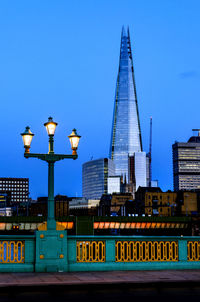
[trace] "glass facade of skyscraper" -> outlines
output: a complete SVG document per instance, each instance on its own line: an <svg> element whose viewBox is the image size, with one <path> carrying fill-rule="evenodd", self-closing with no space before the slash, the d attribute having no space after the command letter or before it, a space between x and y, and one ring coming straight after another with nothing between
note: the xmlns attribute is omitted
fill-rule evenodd
<svg viewBox="0 0 200 302"><path fill-rule="evenodd" d="M121 41L120 58L115 100L114 106L113 123L112 128L110 148L110 152L109 157L114 161L116 169L116 175L122 175L128 177L128 156L132 155L136 152L142 152L142 144L140 126L137 102L136 90L134 76L131 48L129 31L128 29L127 34L123 28L122 32Z"/></svg>
<svg viewBox="0 0 200 302"><path fill-rule="evenodd" d="M107 182L108 176L112 176L115 175L115 166L112 160L111 160L107 158L100 158L102 159L94 160L90 161L83 164L82 169L82 193L83 197L85 197L89 199L100 199L102 195L103 194L107 194Z"/></svg>
<svg viewBox="0 0 200 302"><path fill-rule="evenodd" d="M196 136L198 137L192 136L187 143L180 143L176 142L172 147L173 149L173 172L174 186L174 190L185 190L200 189L200 136Z"/></svg>
<svg viewBox="0 0 200 302"><path fill-rule="evenodd" d="M108 194L119 193L121 192L121 177L119 176L111 176L109 177L108 178L108 192L107 192Z"/></svg>
<svg viewBox="0 0 200 302"><path fill-rule="evenodd" d="M147 185L147 179L146 174L147 176L146 169L147 168L146 161L146 153L144 152L135 152L134 156L135 166L135 172L136 186L136 190L137 190L139 186L144 187L148 186Z"/></svg>

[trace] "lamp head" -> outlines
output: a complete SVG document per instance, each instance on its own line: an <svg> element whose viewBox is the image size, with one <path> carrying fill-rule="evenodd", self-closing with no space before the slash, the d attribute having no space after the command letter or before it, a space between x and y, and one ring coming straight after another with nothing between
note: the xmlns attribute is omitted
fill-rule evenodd
<svg viewBox="0 0 200 302"><path fill-rule="evenodd" d="M32 139L34 135L30 130L30 127L28 126L24 129L26 130L22 133L21 134L23 140L25 151L25 153L29 153L30 147L32 140Z"/></svg>
<svg viewBox="0 0 200 302"><path fill-rule="evenodd" d="M72 154L75 155L77 155L77 152L76 151L78 147L79 141L81 137L81 136L78 135L75 128L74 130L73 128L72 132L68 137L70 141L71 147L72 151L73 150Z"/></svg>
<svg viewBox="0 0 200 302"><path fill-rule="evenodd" d="M46 128L47 132L49 136L54 136L55 131L57 124L58 123L54 122L52 117L49 117L48 120L48 122L44 123L44 125Z"/></svg>

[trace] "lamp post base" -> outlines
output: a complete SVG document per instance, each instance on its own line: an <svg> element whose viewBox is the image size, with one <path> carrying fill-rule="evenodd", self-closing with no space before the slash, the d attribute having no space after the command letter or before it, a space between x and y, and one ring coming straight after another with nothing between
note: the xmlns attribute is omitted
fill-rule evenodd
<svg viewBox="0 0 200 302"><path fill-rule="evenodd" d="M36 256L35 271L38 272L67 272L68 270L67 255L67 232L66 230L60 231L52 230L49 230L45 231L36 231Z"/></svg>
<svg viewBox="0 0 200 302"><path fill-rule="evenodd" d="M47 219L47 230L56 230L56 220L54 219Z"/></svg>

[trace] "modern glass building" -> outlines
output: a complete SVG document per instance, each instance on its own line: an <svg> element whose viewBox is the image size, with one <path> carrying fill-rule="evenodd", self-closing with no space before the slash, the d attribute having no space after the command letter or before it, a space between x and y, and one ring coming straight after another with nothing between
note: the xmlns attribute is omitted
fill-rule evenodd
<svg viewBox="0 0 200 302"><path fill-rule="evenodd" d="M147 167L146 158L147 160L146 153L144 152L135 152L134 154L135 155L129 156L128 161L129 159L129 178L129 183L132 184L134 183L135 185L135 189L137 190L139 186L144 187L148 186L147 185Z"/></svg>
<svg viewBox="0 0 200 302"><path fill-rule="evenodd" d="M109 176L108 179L108 190L107 192L108 194L119 193L121 192L121 177L119 176Z"/></svg>
<svg viewBox="0 0 200 302"><path fill-rule="evenodd" d="M186 143L180 142L175 142L172 147L173 151L173 175L174 189L175 191L180 190L185 190L200 189L200 131L198 136L192 136Z"/></svg>
<svg viewBox="0 0 200 302"><path fill-rule="evenodd" d="M82 169L82 196L88 199L100 199L102 195L102 194L106 194L108 193L107 189L107 182L108 176L114 176L115 174L115 166L113 161L107 158L101 158L101 159L89 161L83 164Z"/></svg>
<svg viewBox="0 0 200 302"><path fill-rule="evenodd" d="M144 152L136 152L134 153L135 167L135 174L136 186L136 190L137 190L139 186L144 187L148 186L147 185L147 179L146 174L147 176L146 167L147 169L146 160L146 153Z"/></svg>
<svg viewBox="0 0 200 302"><path fill-rule="evenodd" d="M128 182L128 156L134 155L135 152L142 152L142 143L138 108L133 64L131 48L129 29L126 32L123 27L122 31L121 40L119 67L117 81L114 108L112 129L110 146L110 150L109 157L115 162L116 175L121 175L126 176Z"/></svg>

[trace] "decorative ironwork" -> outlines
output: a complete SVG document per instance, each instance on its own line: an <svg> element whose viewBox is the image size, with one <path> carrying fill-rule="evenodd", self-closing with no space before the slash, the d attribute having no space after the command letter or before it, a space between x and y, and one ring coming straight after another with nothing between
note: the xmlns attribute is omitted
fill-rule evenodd
<svg viewBox="0 0 200 302"><path fill-rule="evenodd" d="M163 261L178 261L178 242L176 241L116 241L115 247L116 249L116 262L145 262L150 261L148 262Z"/></svg>
<svg viewBox="0 0 200 302"><path fill-rule="evenodd" d="M105 242L103 241L77 241L77 262L105 262Z"/></svg>
<svg viewBox="0 0 200 302"><path fill-rule="evenodd" d="M25 246L24 241L0 241L0 263L24 263L24 252Z"/></svg>
<svg viewBox="0 0 200 302"><path fill-rule="evenodd" d="M187 256L188 261L200 261L200 242L198 241L189 241L187 242L188 258Z"/></svg>

